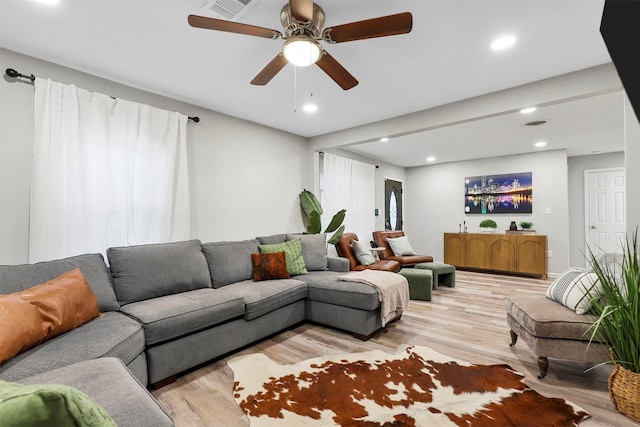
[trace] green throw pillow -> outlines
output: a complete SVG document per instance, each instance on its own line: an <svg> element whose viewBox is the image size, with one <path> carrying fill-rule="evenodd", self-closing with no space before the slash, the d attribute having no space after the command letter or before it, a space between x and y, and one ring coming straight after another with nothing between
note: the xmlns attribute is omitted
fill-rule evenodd
<svg viewBox="0 0 640 427"><path fill-rule="evenodd" d="M106 426L115 427L116 425L103 408L82 392L72 387L61 385L24 385L0 381L0 424L4 427L37 427L54 426L58 427L75 426L98 427Z"/></svg>
<svg viewBox="0 0 640 427"><path fill-rule="evenodd" d="M301 238L297 238L283 243L268 245L259 245L259 249L260 253L272 253L284 251L285 254L287 270L290 276L308 274L302 254L302 249Z"/></svg>

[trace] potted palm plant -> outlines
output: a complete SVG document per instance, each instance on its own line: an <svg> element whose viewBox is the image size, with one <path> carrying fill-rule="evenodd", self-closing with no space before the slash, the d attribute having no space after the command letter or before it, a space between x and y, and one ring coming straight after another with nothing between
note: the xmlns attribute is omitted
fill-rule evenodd
<svg viewBox="0 0 640 427"><path fill-rule="evenodd" d="M611 258L595 256L590 250L590 263L599 280L599 289L596 295L590 295L593 304L591 311L595 319L590 331L590 344L597 337L609 347L614 368L609 378L609 393L614 404L619 411L630 418L640 422L640 265L636 230L631 239L627 238L623 245L622 261L608 262Z"/></svg>

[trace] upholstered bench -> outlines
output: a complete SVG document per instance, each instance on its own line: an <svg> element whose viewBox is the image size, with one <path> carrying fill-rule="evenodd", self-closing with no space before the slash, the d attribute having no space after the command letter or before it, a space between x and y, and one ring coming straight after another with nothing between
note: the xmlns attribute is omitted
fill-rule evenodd
<svg viewBox="0 0 640 427"><path fill-rule="evenodd" d="M539 373L538 378L542 379L546 376L548 368L548 358L552 358L590 363L594 365L610 360L606 347L598 342L594 342L589 346L590 328L594 320L589 314L580 315L543 295L510 295L505 298L505 306L507 313L507 323L510 329L511 339L511 346L515 345L519 336L528 345L538 358Z"/></svg>
<svg viewBox="0 0 640 427"><path fill-rule="evenodd" d="M437 289L440 285L441 286L455 287L455 267L451 265L437 262L428 262L415 265L415 269L423 269L432 271L433 283L433 289Z"/></svg>
<svg viewBox="0 0 640 427"><path fill-rule="evenodd" d="M407 280L409 285L410 299L429 301L431 300L433 276L431 271L426 269L404 268L400 270L399 274L403 275Z"/></svg>

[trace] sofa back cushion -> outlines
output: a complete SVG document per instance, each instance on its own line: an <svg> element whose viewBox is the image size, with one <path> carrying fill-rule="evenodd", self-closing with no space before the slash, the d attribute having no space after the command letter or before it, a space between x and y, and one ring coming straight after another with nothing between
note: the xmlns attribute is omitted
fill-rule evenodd
<svg viewBox="0 0 640 427"><path fill-rule="evenodd" d="M206 258L211 277L213 287L218 288L230 284L246 280L253 280L253 266L251 254L256 253L260 253L258 247L260 243L256 238L251 240L216 242L202 244L202 250Z"/></svg>
<svg viewBox="0 0 640 427"><path fill-rule="evenodd" d="M202 252L202 247L199 240L157 244L140 245L125 247L115 247L107 249L107 255L111 270L112 279L118 300L121 305L153 298L202 288L211 287L211 280L205 257Z"/></svg>
<svg viewBox="0 0 640 427"><path fill-rule="evenodd" d="M301 237L302 250L302 254L306 267L307 271L322 271L328 269L327 246L326 233L322 233L318 234L287 234L287 242Z"/></svg>
<svg viewBox="0 0 640 427"><path fill-rule="evenodd" d="M111 281L109 271L101 254L85 254L68 258L31 264L8 266L0 266L0 293L7 294L19 292L39 284L44 283L56 278L65 273L78 268L82 271L98 301L100 312L117 311L119 306Z"/></svg>

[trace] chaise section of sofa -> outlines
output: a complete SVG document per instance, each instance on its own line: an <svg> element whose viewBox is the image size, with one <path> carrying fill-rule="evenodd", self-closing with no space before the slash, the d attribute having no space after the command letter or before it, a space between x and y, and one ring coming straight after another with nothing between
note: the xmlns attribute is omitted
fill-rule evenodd
<svg viewBox="0 0 640 427"><path fill-rule="evenodd" d="M142 326L136 321L118 311L119 307L111 284L109 272L101 254L86 254L63 259L31 264L8 266L0 266L0 293L7 294L21 291L53 279L76 268L80 268L97 299L102 316L19 354L0 366L0 379L14 381L82 361L110 356L120 358L140 381L146 385L147 377L147 370L144 352L145 341Z"/></svg>
<svg viewBox="0 0 640 427"><path fill-rule="evenodd" d="M116 358L106 357L81 362L21 379L19 383L28 385L49 384L61 384L71 386L85 393L102 407L119 427L169 427L174 425L171 418L130 371Z"/></svg>

